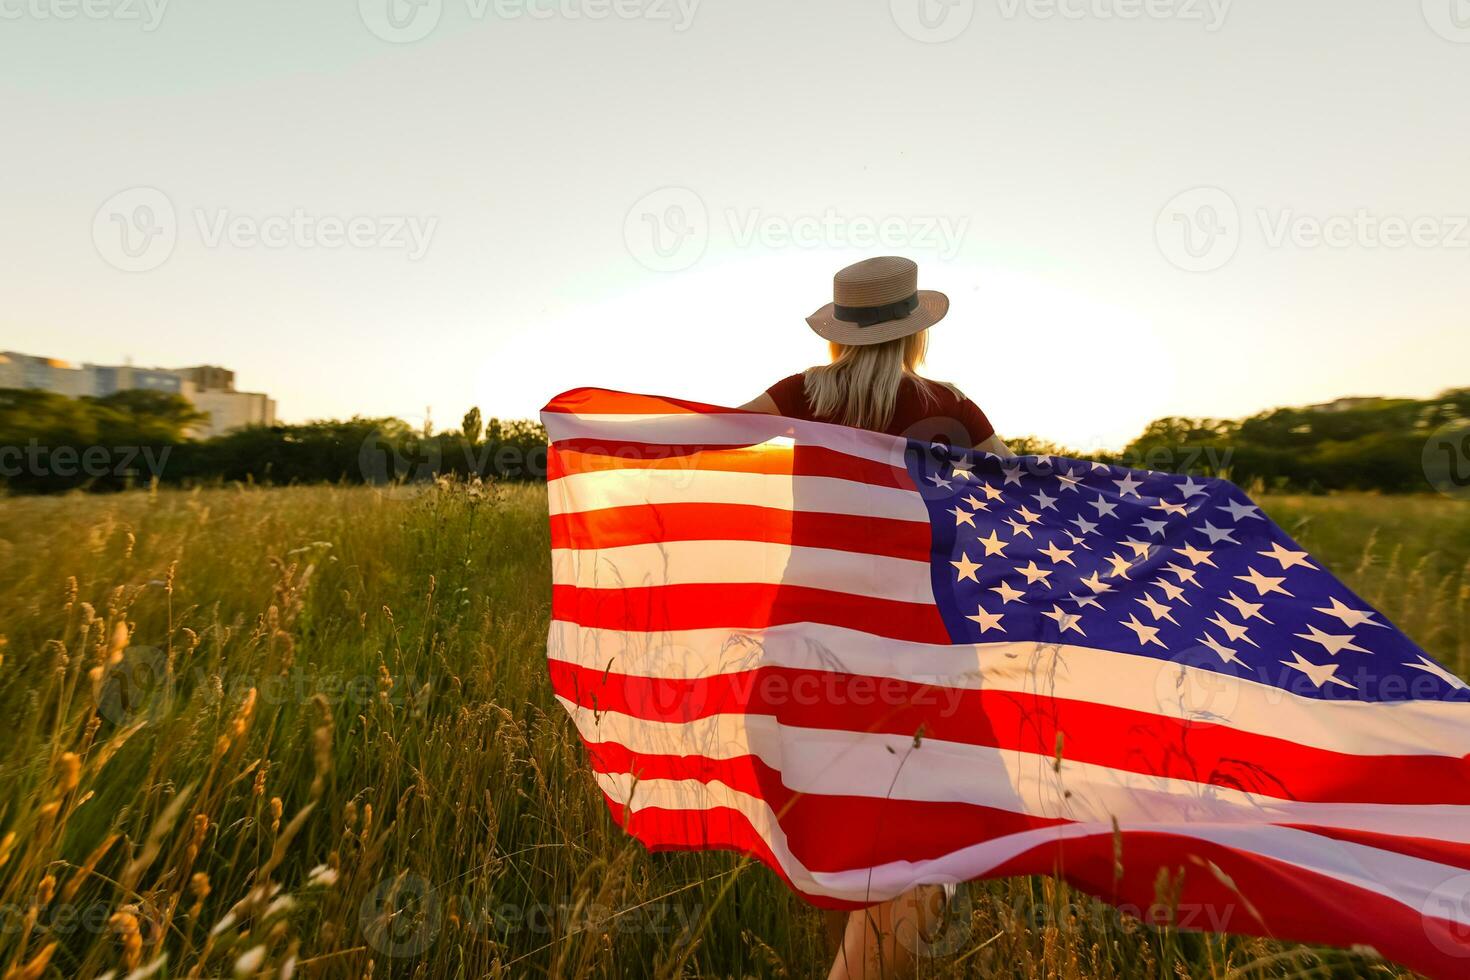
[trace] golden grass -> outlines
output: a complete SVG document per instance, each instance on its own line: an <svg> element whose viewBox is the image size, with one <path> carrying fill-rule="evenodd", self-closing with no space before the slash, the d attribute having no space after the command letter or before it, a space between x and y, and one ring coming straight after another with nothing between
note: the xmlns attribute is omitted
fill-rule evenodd
<svg viewBox="0 0 1470 980"><path fill-rule="evenodd" d="M550 696L543 663L550 581L543 488L439 488L413 497L362 488L241 489L0 500L0 703L5 735L0 752L0 976L117 976L816 976L826 969L819 920L763 869L729 854L648 855L611 824L569 724ZM1140 926L1046 878L971 885L921 976L1236 977L1400 975L1393 966L1350 953ZM1437 498L1270 498L1267 509L1362 593L1462 673L1470 664L1470 508Z"/></svg>

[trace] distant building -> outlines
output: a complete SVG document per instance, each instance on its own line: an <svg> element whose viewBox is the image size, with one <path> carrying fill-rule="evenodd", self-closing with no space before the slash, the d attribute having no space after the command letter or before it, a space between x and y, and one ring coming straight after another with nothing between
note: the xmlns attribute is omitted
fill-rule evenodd
<svg viewBox="0 0 1470 980"><path fill-rule="evenodd" d="M6 351L0 353L0 388L19 388L45 390L73 397L101 397L127 390L147 390L180 395L210 417L190 433L199 438L207 438L247 426L275 424L277 404L265 394L236 391L234 371L209 365L176 369L144 368L87 364L77 367L61 360Z"/></svg>

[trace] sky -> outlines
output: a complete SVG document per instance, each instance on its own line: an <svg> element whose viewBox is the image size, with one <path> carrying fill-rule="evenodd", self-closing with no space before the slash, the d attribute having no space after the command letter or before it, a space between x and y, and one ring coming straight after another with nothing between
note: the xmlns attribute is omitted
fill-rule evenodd
<svg viewBox="0 0 1470 980"><path fill-rule="evenodd" d="M586 384L736 405L826 355L803 318L830 299L832 272L871 254L905 254L920 263L920 285L949 293L951 314L932 331L929 374L964 388L1008 438L1034 433L1080 449L1119 447L1153 418L1173 414L1226 417L1357 394L1426 396L1470 381L1470 1L1320 0L354 0L319 3L136 0L0 0L0 347L78 362L230 366L244 389L270 392L285 420L386 414L451 428L471 404L489 416L530 417L557 391Z"/></svg>

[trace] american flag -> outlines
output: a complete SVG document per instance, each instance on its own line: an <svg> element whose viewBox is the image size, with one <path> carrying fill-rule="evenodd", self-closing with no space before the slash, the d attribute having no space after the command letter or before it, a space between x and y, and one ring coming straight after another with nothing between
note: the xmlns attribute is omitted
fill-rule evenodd
<svg viewBox="0 0 1470 980"><path fill-rule="evenodd" d="M582 388L558 396L542 412L551 442L548 477L554 586L549 652L552 687L576 724L614 819L652 849L732 848L758 858L813 904L848 909L891 898L918 884L1051 872L1110 902L1140 910L1156 906L1160 869L1169 870L1178 907L1210 910L1189 925L1331 945L1366 946L1429 975L1470 974L1470 688L1330 574L1231 483L1056 457L999 457L830 424L800 421L664 398Z"/></svg>

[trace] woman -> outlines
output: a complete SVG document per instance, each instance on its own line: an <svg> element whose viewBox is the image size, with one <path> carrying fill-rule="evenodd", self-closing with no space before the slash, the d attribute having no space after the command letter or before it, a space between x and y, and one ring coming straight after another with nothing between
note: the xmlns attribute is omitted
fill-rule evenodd
<svg viewBox="0 0 1470 980"><path fill-rule="evenodd" d="M917 289L917 265L900 257L878 257L847 266L834 276L834 301L807 318L813 330L831 343L831 363L783 379L746 405L745 409L800 419L833 422L928 441L940 440L1007 456L1011 454L980 409L952 385L923 379L916 373L927 348L927 329L946 315L949 300L940 292ZM829 939L838 950L828 980L907 975L912 969L912 949L942 906L943 892L938 886L920 886L888 902L850 913L826 912Z"/></svg>
<svg viewBox="0 0 1470 980"><path fill-rule="evenodd" d="M927 351L927 329L946 315L949 301L941 292L917 289L917 265L901 257L878 257L847 266L834 276L834 300L806 319L812 330L831 343L831 363L783 379L742 408L800 419L834 422L923 440L970 446L1000 455L1011 455L981 410L953 385L921 378L916 372Z"/></svg>

